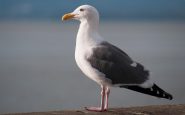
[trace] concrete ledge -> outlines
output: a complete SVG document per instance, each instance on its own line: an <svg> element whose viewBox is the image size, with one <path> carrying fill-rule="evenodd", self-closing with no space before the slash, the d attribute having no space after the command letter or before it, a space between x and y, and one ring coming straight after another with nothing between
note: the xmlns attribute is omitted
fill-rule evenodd
<svg viewBox="0 0 185 115"><path fill-rule="evenodd" d="M112 108L110 109L106 112L91 112L84 110L65 110L59 111L41 112L23 113L6 114L9 115L185 115L185 104L180 104L178 105L157 105L147 106L137 107L119 108Z"/></svg>

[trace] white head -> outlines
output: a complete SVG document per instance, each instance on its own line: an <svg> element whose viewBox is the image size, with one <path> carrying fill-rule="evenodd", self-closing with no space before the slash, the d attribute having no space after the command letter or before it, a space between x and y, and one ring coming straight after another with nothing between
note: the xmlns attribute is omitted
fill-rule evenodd
<svg viewBox="0 0 185 115"><path fill-rule="evenodd" d="M87 5L83 5L81 6L80 6L77 8L71 13L66 14L62 17L62 21L63 20L75 19L78 20L82 22L86 21L89 22L93 22L91 21L95 22L99 22L99 14L97 10L93 6Z"/></svg>
<svg viewBox="0 0 185 115"><path fill-rule="evenodd" d="M72 19L79 20L81 23L78 31L77 38L78 40L82 40L84 44L85 39L84 41L85 38L88 41L92 41L88 39L91 39L89 38L98 39L102 39L99 34L98 30L99 24L99 14L97 10L93 6L87 5L84 5L80 6L73 11L73 12L65 14L62 18L62 20L67 20Z"/></svg>

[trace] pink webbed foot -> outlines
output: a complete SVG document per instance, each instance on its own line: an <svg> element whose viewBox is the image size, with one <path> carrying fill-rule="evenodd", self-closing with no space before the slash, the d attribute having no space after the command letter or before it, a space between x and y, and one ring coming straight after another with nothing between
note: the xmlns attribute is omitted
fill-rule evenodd
<svg viewBox="0 0 185 115"><path fill-rule="evenodd" d="M86 110L91 111L98 112L102 112L107 111L108 107L108 99L110 91L111 90L107 87L103 86L100 87L102 87L101 98L101 106L99 107L85 107Z"/></svg>
<svg viewBox="0 0 185 115"><path fill-rule="evenodd" d="M98 112L102 112L106 111L106 109L99 107L85 107L86 110L91 111Z"/></svg>

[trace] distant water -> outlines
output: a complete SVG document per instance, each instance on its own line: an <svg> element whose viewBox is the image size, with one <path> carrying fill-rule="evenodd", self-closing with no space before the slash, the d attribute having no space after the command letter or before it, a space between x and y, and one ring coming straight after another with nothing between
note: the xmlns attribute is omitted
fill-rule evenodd
<svg viewBox="0 0 185 115"><path fill-rule="evenodd" d="M74 58L75 44L75 40L78 27L78 23L74 22L57 23L49 22L0 22L0 113L20 112L43 111L48 111L68 109L83 109L84 106L99 105L100 97L100 87L93 81L83 75L76 65ZM100 27L100 31L106 40L118 46L130 55L135 60L141 63L150 70L154 81L162 88L174 96L174 100L170 101L149 96L124 89L116 88L112 88L110 96L110 107L120 107L137 106L159 104L174 104L185 103L185 32L185 22L172 21L152 22L118 22L101 22Z"/></svg>

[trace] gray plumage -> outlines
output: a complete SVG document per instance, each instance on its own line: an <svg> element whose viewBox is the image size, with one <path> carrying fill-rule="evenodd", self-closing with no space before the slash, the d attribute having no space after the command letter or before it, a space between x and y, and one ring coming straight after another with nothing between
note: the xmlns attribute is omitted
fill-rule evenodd
<svg viewBox="0 0 185 115"><path fill-rule="evenodd" d="M162 98L166 98L170 100L173 99L172 95L166 92L160 88L155 84L153 86L146 88L140 87L139 84L141 84L148 80L149 78L149 71L144 69L144 67L139 63L133 61L127 54L115 46L109 43L104 41L105 42L100 43L97 47L93 49L93 54L87 59L90 63L92 67L96 68L96 69L104 74L106 78L110 79L113 85L119 84L121 86L119 87L125 88L136 91L142 93L147 94L158 97ZM134 63L135 66L132 66L133 62Z"/></svg>
<svg viewBox="0 0 185 115"><path fill-rule="evenodd" d="M111 80L113 85L120 84L141 84L148 80L149 76L149 72L146 70L144 70L144 67L140 64L138 63L137 62L135 67L131 66L132 63L135 63L127 54L115 46L107 42L101 42L97 47L93 49L93 53L87 60L90 62L91 66L95 68L101 72L105 74L105 77Z"/></svg>

